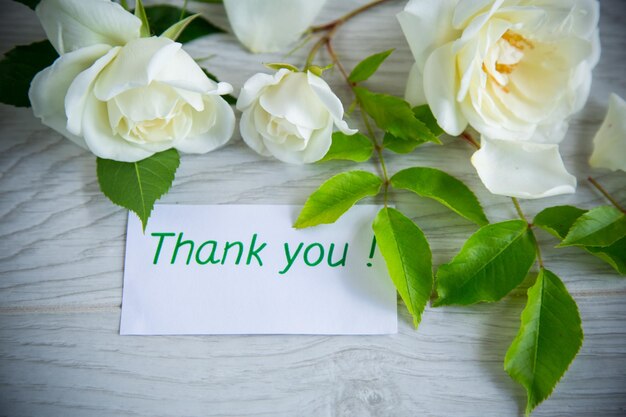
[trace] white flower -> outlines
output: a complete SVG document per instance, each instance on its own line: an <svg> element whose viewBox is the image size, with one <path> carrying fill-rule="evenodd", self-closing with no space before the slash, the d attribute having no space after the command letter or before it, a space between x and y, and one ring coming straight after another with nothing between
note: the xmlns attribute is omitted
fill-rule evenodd
<svg viewBox="0 0 626 417"><path fill-rule="evenodd" d="M172 148L191 153L205 153L227 142L234 131L234 112L220 95L232 92L230 84L212 82L189 55L181 49L181 44L162 37L139 38L141 22L118 5L107 0L43 0L36 10L50 40L61 56L49 67L37 74L32 83L29 94L34 113L44 123L80 145L89 149L98 157L126 162L142 160L158 152Z"/></svg>
<svg viewBox="0 0 626 417"><path fill-rule="evenodd" d="M597 0L411 0L398 17L416 61L409 76L406 97L413 105L429 104L440 126L450 135L460 135L469 124L485 138L482 149L473 162L487 188L494 193L529 198L535 198L575 191L575 179L564 169L557 146L567 132L567 118L582 108L588 96L591 80L591 71L598 61L600 49L597 29L599 6ZM528 160L542 160L541 164L525 165ZM543 187L531 182L540 179ZM509 167L514 165L518 171L511 172ZM498 141L511 141L504 145Z"/></svg>
<svg viewBox="0 0 626 417"><path fill-rule="evenodd" d="M254 53L282 51L297 40L307 30L326 2L326 0L223 0L233 30L240 42Z"/></svg>
<svg viewBox="0 0 626 417"><path fill-rule="evenodd" d="M346 134L354 134L356 130L349 129L343 118L343 105L324 80L310 72L294 72L287 69L281 69L274 75L258 73L246 81L240 93L236 108L243 112L240 124L241 135L246 143L254 150L264 156L273 156L282 161L297 164L316 162L325 155L331 144L331 138L334 125Z"/></svg>
<svg viewBox="0 0 626 417"><path fill-rule="evenodd" d="M626 171L626 102L620 97L615 94L611 94L608 111L603 123L593 140L594 146L594 150L589 161L591 167L606 168L614 171L619 170Z"/></svg>

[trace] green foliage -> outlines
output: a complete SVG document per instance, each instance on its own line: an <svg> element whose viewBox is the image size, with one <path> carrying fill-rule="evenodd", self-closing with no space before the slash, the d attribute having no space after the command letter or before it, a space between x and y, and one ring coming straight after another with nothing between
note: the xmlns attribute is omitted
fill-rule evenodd
<svg viewBox="0 0 626 417"><path fill-rule="evenodd" d="M536 215L533 221L533 224L547 231L560 239L564 239L573 224L582 215L587 211L576 207L565 205L546 208Z"/></svg>
<svg viewBox="0 0 626 417"><path fill-rule="evenodd" d="M171 39L175 41L180 37L185 30L194 20L200 16L200 14L194 14L183 19L178 22L163 32L161 36Z"/></svg>
<svg viewBox="0 0 626 417"><path fill-rule="evenodd" d="M379 67L395 49L391 49L386 51L375 54L368 57L363 60L358 64L355 67L349 75L348 80L353 83L356 83L364 81L368 79L377 71Z"/></svg>
<svg viewBox="0 0 626 417"><path fill-rule="evenodd" d="M585 247L586 250L609 264L621 275L626 275L626 237L625 237L605 247Z"/></svg>
<svg viewBox="0 0 626 417"><path fill-rule="evenodd" d="M364 171L349 171L334 176L322 184L307 200L299 216L294 225L295 228L304 228L322 224L333 223L358 201L365 197L377 195L382 185L382 180L377 175Z"/></svg>
<svg viewBox="0 0 626 417"><path fill-rule="evenodd" d="M0 61L0 102L19 107L30 107L30 103L28 93L30 86L32 80L37 73L53 64L53 63L59 56L48 40L33 43L28 45L18 46L6 53L2 61Z"/></svg>
<svg viewBox="0 0 626 417"><path fill-rule="evenodd" d="M416 167L403 170L395 174L390 180L393 187L409 190L421 196L431 198L441 203L463 217L481 226L486 225L488 221L478 200L474 194L464 183L450 175L438 169L423 167Z"/></svg>
<svg viewBox="0 0 626 417"><path fill-rule="evenodd" d="M97 172L100 189L112 202L135 212L141 220L144 230L146 226L155 202L168 191L171 186L180 161L178 152L173 149L155 154L144 160L132 163L121 162L97 158Z"/></svg>
<svg viewBox="0 0 626 417"><path fill-rule="evenodd" d="M526 416L530 414L535 407L549 396L577 354L582 344L583 334L579 312L575 302L559 278L548 270L542 269L535 284L528 290L527 304L522 313L519 332L506 353L504 368L509 375L527 390Z"/></svg>
<svg viewBox="0 0 626 417"><path fill-rule="evenodd" d="M424 308L431 295L433 286L432 257L430 248L427 239L418 226L396 209L390 208L383 208L378 214L373 224L373 228L380 251L384 258L391 278L400 295L413 317L415 328L419 325Z"/></svg>
<svg viewBox="0 0 626 417"><path fill-rule="evenodd" d="M135 5L134 15L141 20L142 24L140 28L140 37L150 37L151 34L150 27L144 6L142 0L136 0Z"/></svg>
<svg viewBox="0 0 626 417"><path fill-rule="evenodd" d="M431 132L425 124L416 118L408 103L402 99L391 95L375 93L369 91L361 87L355 87L354 90L363 110L372 118L381 129L398 138L406 141L422 143L429 141L437 143L440 143L439 139Z"/></svg>
<svg viewBox="0 0 626 417"><path fill-rule="evenodd" d="M571 227L567 235L563 240L560 246L599 246L603 247L608 246L620 239L626 236L626 215L614 207L610 206L602 206L593 209L581 215L574 223Z"/></svg>
<svg viewBox="0 0 626 417"><path fill-rule="evenodd" d="M41 0L13 0L19 3L21 3L34 10Z"/></svg>
<svg viewBox="0 0 626 417"><path fill-rule="evenodd" d="M417 106L412 109L415 117L427 126L427 127L434 135L438 137L444 133L443 129L438 125L437 121L428 105L420 105L422 106Z"/></svg>
<svg viewBox="0 0 626 417"><path fill-rule="evenodd" d="M536 216L533 223L551 233L560 239L564 239L568 234L570 229L577 219L588 211L570 206L558 206L545 209ZM608 263L620 274L626 275L626 237L624 237L605 247L595 246L584 246L583 248L588 252Z"/></svg>
<svg viewBox="0 0 626 417"><path fill-rule="evenodd" d="M331 146L329 150L321 160L322 161L337 160L350 160L356 162L365 162L371 158L374 148L372 142L365 136L359 133L352 135L347 135L342 132L338 131L333 133Z"/></svg>
<svg viewBox="0 0 626 417"><path fill-rule="evenodd" d="M405 140L387 132L384 137L383 142L383 147L397 153L402 154L410 153L418 146L425 142ZM443 130L439 126L428 105L423 105L412 108L412 110L415 118L420 121L429 129L433 136L438 137L443 134Z"/></svg>
<svg viewBox="0 0 626 417"><path fill-rule="evenodd" d="M536 254L534 238L525 221L518 220L508 221L484 226L469 238L459 253L453 258L451 262L440 266L437 272L437 289L438 297L432 305L437 306L454 304L465 305L486 301L490 302L499 300L520 284L525 278L535 259Z"/></svg>
<svg viewBox="0 0 626 417"><path fill-rule="evenodd" d="M145 11L152 33L156 35L161 35L181 20L181 15L184 19L193 15L185 10L184 14L181 8L166 5L146 6ZM213 25L204 18L196 18L187 25L183 33L178 37L177 41L181 43L185 43L206 35L217 33L223 33L223 30Z"/></svg>
<svg viewBox="0 0 626 417"><path fill-rule="evenodd" d="M266 63L268 64L263 64L268 68L277 71L281 69L286 69L293 72L299 72L300 70L295 66L291 64L287 63Z"/></svg>

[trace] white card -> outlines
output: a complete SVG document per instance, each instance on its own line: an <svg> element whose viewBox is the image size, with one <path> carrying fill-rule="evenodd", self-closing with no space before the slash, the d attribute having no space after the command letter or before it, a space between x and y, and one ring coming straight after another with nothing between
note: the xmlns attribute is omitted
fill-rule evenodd
<svg viewBox="0 0 626 417"><path fill-rule="evenodd" d="M144 234L139 220L133 213L129 213L120 334L127 335L221 334L387 334L397 333L396 292L386 270L384 261L374 243L371 223L380 207L361 205L353 207L335 224L299 230L291 228L301 207L269 205L218 205L208 206L156 205Z"/></svg>

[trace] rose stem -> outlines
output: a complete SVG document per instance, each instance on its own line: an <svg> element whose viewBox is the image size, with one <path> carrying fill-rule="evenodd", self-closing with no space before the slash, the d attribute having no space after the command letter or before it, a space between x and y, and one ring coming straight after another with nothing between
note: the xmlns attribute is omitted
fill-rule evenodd
<svg viewBox="0 0 626 417"><path fill-rule="evenodd" d="M309 67L312 63L321 46L325 46L332 61L338 68L346 82L356 97L355 91L356 83L350 81L349 76L345 68L341 62L333 47L332 42L333 37L339 28L346 22L352 18L372 8L389 0L377 0L358 8L331 22L320 26L313 27L309 30L313 33L324 31L328 32L318 40L313 46L306 60L305 68ZM359 108L369 137L375 148L380 165L384 182L383 197L385 207L387 207L388 199L389 178L387 169L383 154L383 147L379 144L370 122L366 114L363 110L360 102L357 97L357 104Z"/></svg>
<svg viewBox="0 0 626 417"><path fill-rule="evenodd" d="M625 209L606 191L603 186L600 185L594 178L590 177L588 177L588 181L599 191L619 210L624 213L626 213L626 209Z"/></svg>
<svg viewBox="0 0 626 417"><path fill-rule="evenodd" d="M312 33L329 30L333 28L341 25L352 18L372 8L389 0L375 0L356 9L348 13L341 17L326 24L311 27L310 30Z"/></svg>

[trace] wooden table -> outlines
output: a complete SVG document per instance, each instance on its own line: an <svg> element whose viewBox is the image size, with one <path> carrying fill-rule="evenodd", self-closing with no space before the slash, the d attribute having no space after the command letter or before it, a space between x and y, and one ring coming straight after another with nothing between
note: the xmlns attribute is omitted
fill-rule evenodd
<svg viewBox="0 0 626 417"><path fill-rule="evenodd" d="M427 308L418 332L413 329L404 305L399 304L399 334L388 336L335 337L321 336L249 336L119 337L126 218L126 211L110 203L99 191L95 173L95 157L41 124L29 110L0 105L0 375L0 416L376 416L521 416L526 394L503 370L503 355L517 331L526 293L518 290L499 303L460 308ZM563 279L579 305L586 337L582 350L551 398L536 409L535 416L626 416L626 281L601 261L576 249L554 249L555 239L539 231L546 264ZM258 156L246 147L237 135L224 149L202 156L184 156L172 190L160 202L170 204L301 204L323 180L354 165L344 162L294 167ZM591 96L584 110L574 118L562 149L567 168L580 179L577 194L521 203L529 217L548 206L567 203L587 208L606 202L584 179L592 173L619 201L626 202L625 174L590 170L587 163L592 138L603 119L611 90L626 98L626 8L623 0L602 0L601 36L603 49L601 61L595 70ZM395 17L406 1L392 1L350 21L337 35L336 49L349 68L368 54L392 48L397 50L368 85L374 90L401 95L412 59ZM516 217L509 199L488 194L468 161L472 150L462 141L447 137L444 148L426 145L410 156L388 156L392 172L415 164L440 167L466 181L481 199L492 222ZM431 241L436 266L450 259L475 227L436 204L399 192L392 199L418 221ZM193 56L217 55L206 66L237 90L252 73L265 70L259 63L286 60L280 54L251 56L243 51L232 35L215 35L187 46ZM33 13L21 4L0 0L0 50L40 39L44 36ZM361 4L363 0L329 0L317 22L323 23ZM335 72L329 80L346 104L349 92ZM206 6L217 20L225 21L219 7ZM290 60L300 65L307 51L303 49ZM365 169L376 171L374 164L364 164Z"/></svg>

